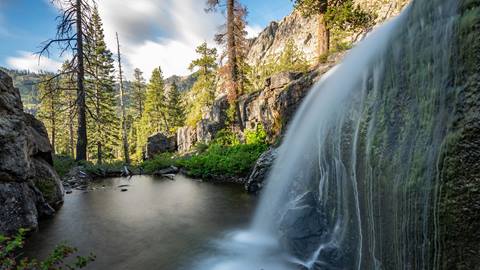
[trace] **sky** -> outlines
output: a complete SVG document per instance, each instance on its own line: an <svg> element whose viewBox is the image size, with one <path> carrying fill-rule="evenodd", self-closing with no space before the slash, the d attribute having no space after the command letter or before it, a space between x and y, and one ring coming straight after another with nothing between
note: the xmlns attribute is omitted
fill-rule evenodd
<svg viewBox="0 0 480 270"><path fill-rule="evenodd" d="M195 47L204 41L208 42L210 46L216 46L213 41L213 37L225 20L224 15L220 13L204 13L205 0L97 0L100 14L103 20L107 44L112 51L116 52L115 32L119 32L124 67L127 78L132 78L133 68L140 68L147 79L154 68L160 66L166 78L172 75L189 75L187 67L192 60L196 58ZM45 70L54 72L58 69L64 59L53 53L48 57L39 57L35 53L39 51L41 43L55 36L57 9L47 0L0 0L0 66L16 69L35 71ZM292 11L292 0L240 0L243 4L247 6L249 13L247 18L249 37L255 36L273 20L279 20Z"/></svg>

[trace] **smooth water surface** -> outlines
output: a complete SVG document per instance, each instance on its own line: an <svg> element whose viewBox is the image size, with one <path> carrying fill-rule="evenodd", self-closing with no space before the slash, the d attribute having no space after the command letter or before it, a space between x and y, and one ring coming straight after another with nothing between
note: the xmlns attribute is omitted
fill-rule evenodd
<svg viewBox="0 0 480 270"><path fill-rule="evenodd" d="M108 179L94 185L94 191L85 192L77 191L66 196L64 205L54 218L41 223L39 232L33 235L26 247L26 254L30 256L43 257L59 243L63 241L78 248L83 256L93 251L98 259L87 269L160 269L165 270L194 269L199 254L208 254L213 244L212 240L220 238L229 231L247 226L255 206L255 198L245 194L240 186L210 184L197 181L178 175L174 181L148 176L135 176L129 180L122 178ZM121 185L127 185L128 192L121 192Z"/></svg>

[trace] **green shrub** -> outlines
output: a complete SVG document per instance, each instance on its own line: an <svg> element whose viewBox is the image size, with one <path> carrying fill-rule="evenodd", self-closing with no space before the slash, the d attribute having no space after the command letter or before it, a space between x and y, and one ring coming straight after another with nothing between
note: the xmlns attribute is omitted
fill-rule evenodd
<svg viewBox="0 0 480 270"><path fill-rule="evenodd" d="M86 172L90 174L101 174L102 172L111 171L122 171L125 165L123 161L114 161L110 163L96 164L94 164L88 161L82 161L82 162L78 164L82 165L85 169L85 173Z"/></svg>
<svg viewBox="0 0 480 270"><path fill-rule="evenodd" d="M54 168L58 174L62 177L68 173L73 167L77 166L77 164L75 160L71 157L69 156L65 156L59 155L53 157Z"/></svg>
<svg viewBox="0 0 480 270"><path fill-rule="evenodd" d="M227 129L222 129L224 130L219 131L216 136L214 140L211 143L211 145L234 146L235 145L241 144L237 136L231 130Z"/></svg>
<svg viewBox="0 0 480 270"><path fill-rule="evenodd" d="M229 130L223 130L219 132L206 151L194 156L177 160L179 165L187 170L191 176L202 178L211 178L217 176L237 176L242 177L247 175L261 154L268 149L267 140L267 134L260 124L255 130L245 130L245 144L241 144L235 134Z"/></svg>
<svg viewBox="0 0 480 270"><path fill-rule="evenodd" d="M27 230L21 228L15 237L11 238L0 235L0 269L33 270L49 270L72 269L80 269L86 267L91 262L95 261L95 257L92 253L88 257L78 256L70 263L64 261L68 259L78 251L77 249L63 244L58 245L53 251L45 260L41 261L35 259L23 258L21 259L17 252L22 249L24 245L24 241Z"/></svg>
<svg viewBox="0 0 480 270"><path fill-rule="evenodd" d="M178 161L179 165L187 170L191 176L202 178L211 178L218 175L227 176L246 176L256 161L262 153L268 149L268 145L264 144L239 144L231 146L227 146L216 144L214 144L209 147L207 151L199 155L187 158L181 159Z"/></svg>
<svg viewBox="0 0 480 270"><path fill-rule="evenodd" d="M246 144L266 144L267 142L267 134L264 128L263 129L263 125L259 124L261 125L257 125L256 129L252 130L246 130L245 133L244 131Z"/></svg>
<svg viewBox="0 0 480 270"><path fill-rule="evenodd" d="M153 159L144 161L140 166L145 172L149 174L153 173L158 170L177 165L177 161L173 154L171 153L163 153L154 157Z"/></svg>

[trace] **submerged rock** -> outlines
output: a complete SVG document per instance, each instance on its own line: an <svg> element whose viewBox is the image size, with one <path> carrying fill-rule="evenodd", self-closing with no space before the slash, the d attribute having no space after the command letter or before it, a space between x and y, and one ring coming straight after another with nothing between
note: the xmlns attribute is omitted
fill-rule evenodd
<svg viewBox="0 0 480 270"><path fill-rule="evenodd" d="M59 177L53 168L52 149L48 139L47 132L43 124L32 116L23 112L23 107L18 89L14 88L11 78L0 70L0 234L13 234L20 228L37 229L39 218L53 215L56 209L62 205L64 191Z"/></svg>

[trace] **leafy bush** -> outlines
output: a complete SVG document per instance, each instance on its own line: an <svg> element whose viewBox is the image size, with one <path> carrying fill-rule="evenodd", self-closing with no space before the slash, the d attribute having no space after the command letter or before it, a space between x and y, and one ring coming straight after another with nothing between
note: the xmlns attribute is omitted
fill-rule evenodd
<svg viewBox="0 0 480 270"><path fill-rule="evenodd" d="M64 262L78 251L78 249L62 244L56 247L53 251L46 259L42 261L26 258L20 259L18 255L18 251L23 248L24 244L25 235L28 231L24 229L20 229L18 233L15 237L11 238L0 235L0 269L33 270L49 270L72 269L80 269L86 267L91 262L95 261L95 257L92 253L88 257L78 256L70 263Z"/></svg>
<svg viewBox="0 0 480 270"><path fill-rule="evenodd" d="M262 125L257 125L256 129L252 130L247 130L243 133L245 133L245 136L246 144L266 144L267 142L267 134L265 130Z"/></svg>
<svg viewBox="0 0 480 270"><path fill-rule="evenodd" d="M238 176L242 177L247 175L261 154L269 148L266 142L267 135L261 124L254 130L249 130L245 131L246 144L241 144L236 135L232 132L228 130L223 130L219 132L206 151L195 156L181 159L178 160L178 164L186 169L192 177L211 178L217 176Z"/></svg>
<svg viewBox="0 0 480 270"><path fill-rule="evenodd" d="M114 161L110 163L96 164L86 161L87 162L83 161L80 163L78 163L84 167L86 172L90 174L101 174L101 172L112 171L122 171L125 165L123 161Z"/></svg>
<svg viewBox="0 0 480 270"><path fill-rule="evenodd" d="M262 153L268 149L267 144L240 144L232 146L228 146L212 144L207 151L199 155L187 158L181 159L178 161L179 165L185 168L191 176L202 178L211 178L218 175L231 176L245 176L251 169L253 165Z"/></svg>
<svg viewBox="0 0 480 270"><path fill-rule="evenodd" d="M166 168L170 166L177 165L177 161L175 157L174 157L172 153L163 153L154 157L153 159L144 161L140 166L145 172L149 174L153 173L158 170Z"/></svg>
<svg viewBox="0 0 480 270"><path fill-rule="evenodd" d="M54 168L58 174L62 177L68 173L73 167L77 166L77 164L75 160L69 156L64 156L60 155L58 156L54 156L53 160L54 166Z"/></svg>
<svg viewBox="0 0 480 270"><path fill-rule="evenodd" d="M240 144L240 142L237 136L232 131L227 129L222 129L224 130L219 131L214 139L211 144L213 145L232 146Z"/></svg>

